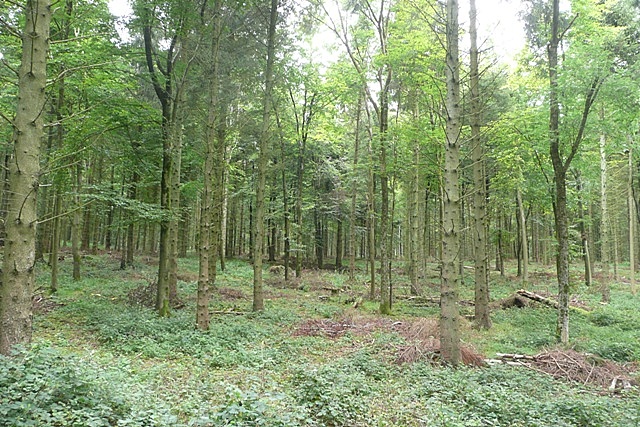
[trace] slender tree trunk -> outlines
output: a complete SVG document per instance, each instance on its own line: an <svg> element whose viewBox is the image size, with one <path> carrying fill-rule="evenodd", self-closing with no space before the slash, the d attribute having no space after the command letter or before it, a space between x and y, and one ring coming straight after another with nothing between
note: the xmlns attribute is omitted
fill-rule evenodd
<svg viewBox="0 0 640 427"><path fill-rule="evenodd" d="M474 230L474 237L475 313L474 319L476 327L486 329L491 327L489 304L488 242L486 220L486 190L484 163L484 145L481 139L481 112L482 108L480 96L476 17L477 13L475 0L470 0L470 40L471 44L470 53L471 129L471 138L474 184L473 214ZM526 240L526 231L524 235Z"/></svg>
<svg viewBox="0 0 640 427"><path fill-rule="evenodd" d="M520 250L522 262L522 274L521 278L523 287L528 283L529 279L528 275L529 253L526 220L524 205L522 201L522 193L520 188L516 188L516 196L518 211L518 222L520 225Z"/></svg>
<svg viewBox="0 0 640 427"><path fill-rule="evenodd" d="M601 220L600 227L600 234L601 260L603 271L600 286L602 302L607 303L610 298L610 232L610 221L608 209L608 197L607 193L608 175L606 144L606 136L603 132L600 136L600 186L601 206L600 216ZM604 118L604 109L600 109L600 118L602 122Z"/></svg>
<svg viewBox="0 0 640 427"><path fill-rule="evenodd" d="M560 118L560 108L558 82L558 49L560 40L559 35L559 0L553 0L553 12L551 30L551 38L548 48L549 70L549 100L550 110L549 121L550 155L554 170L555 198L554 202L555 228L557 243L557 275L559 292L558 293L558 317L556 334L558 341L564 345L568 345L569 333L568 303L569 299L569 241L566 179L567 172L573 159L577 153L582 141L586 124L591 107L597 96L603 80L599 77L594 78L591 85L586 94L580 123L577 133L570 145L570 152L564 157L561 151L559 126Z"/></svg>
<svg viewBox="0 0 640 427"><path fill-rule="evenodd" d="M30 343L32 334L32 299L34 288L34 279L37 214L37 203L36 196L40 171L40 145L43 134L43 123L42 114L45 104L46 64L49 47L49 27L52 13L49 0L33 0L26 2L21 64L18 73L19 82L16 113L14 121L13 147L14 157L9 166L9 191L6 222L6 235L0 292L0 354L8 355L14 345L21 343Z"/></svg>
<svg viewBox="0 0 640 427"><path fill-rule="evenodd" d="M169 301L173 302L177 301L177 286L178 264L179 242L179 223L182 217L180 213L180 181L181 165L182 143L182 119L180 111L173 112L177 116L173 120L171 142L172 146L170 186L171 184L170 197L170 201L171 217L169 234L170 254L167 267L169 295ZM182 90L179 90L176 101L174 104L174 109L179 110L183 104L182 95Z"/></svg>
<svg viewBox="0 0 640 427"><path fill-rule="evenodd" d="M269 24L267 38L267 63L266 61L262 125L259 143L258 164L256 190L256 199L253 256L253 311L260 311L264 309L263 283L262 281L263 245L265 232L264 227L265 197L266 177L270 148L270 129L272 102L271 97L274 84L274 76L273 71L275 59L275 41L279 1L271 0L270 5Z"/></svg>
<svg viewBox="0 0 640 427"><path fill-rule="evenodd" d="M58 286L58 278L59 268L58 264L59 258L59 250L61 227L61 209L62 197L57 189L54 194L54 206L53 215L52 236L50 258L49 263L51 267L51 276L50 289L52 293L57 292Z"/></svg>
<svg viewBox="0 0 640 427"><path fill-rule="evenodd" d="M83 165L80 161L75 167L75 180L74 189L75 193L74 198L74 211L72 215L72 227L71 231L73 266L73 280L78 282L81 278L81 262L82 258L80 250L81 245L82 219L82 213L80 195L82 188L82 179Z"/></svg>
<svg viewBox="0 0 640 427"><path fill-rule="evenodd" d="M343 245L343 222L341 218L337 218L336 242L336 252L335 271L342 271Z"/></svg>
<svg viewBox="0 0 640 427"><path fill-rule="evenodd" d="M635 228L636 222L635 209L635 205L633 193L633 144L630 142L628 152L628 198L629 220L629 251L630 273L630 288L631 292L635 297L637 290L636 291L635 271ZM632 142L630 137L628 141Z"/></svg>
<svg viewBox="0 0 640 427"><path fill-rule="evenodd" d="M415 140L413 150L413 158L412 189L410 195L411 199L410 222L410 246L409 250L410 262L410 276L411 286L410 290L412 295L420 295L420 288L418 274L420 269L418 256L420 246L418 217L419 219L419 206L420 194L419 187L420 149L419 142Z"/></svg>
<svg viewBox="0 0 640 427"><path fill-rule="evenodd" d="M458 294L460 279L458 266L460 253L460 209L459 176L460 168L459 137L461 129L461 122L459 64L459 50L458 46L459 28L458 17L459 9L458 0L448 0L446 4L446 101L446 129L443 196L442 239L441 300L440 330L441 340L441 355L444 361L454 366L458 365L461 359L460 348Z"/></svg>
<svg viewBox="0 0 640 427"><path fill-rule="evenodd" d="M367 203L368 208L367 222L368 244L368 255L370 280L369 298L374 301L377 287L376 284L376 272L375 263L376 255L375 228L376 224L375 217L375 184L373 168L373 155L371 145L373 141L369 137L368 150L369 163L368 168L368 180Z"/></svg>
<svg viewBox="0 0 640 427"><path fill-rule="evenodd" d="M362 92L360 92L358 96L356 111L356 121L354 141L353 167L351 179L351 203L349 219L349 246L350 250L349 257L349 280L353 282L355 280L356 242L356 234L357 220L356 215L358 184L358 167L361 126L362 104Z"/></svg>
<svg viewBox="0 0 640 427"><path fill-rule="evenodd" d="M575 175L576 181L576 188L578 195L578 205L579 229L581 236L581 242L584 267L584 276L585 284L588 288L592 283L591 258L590 255L588 233L586 224L586 218L582 194L584 190L582 185L580 173L576 171Z"/></svg>

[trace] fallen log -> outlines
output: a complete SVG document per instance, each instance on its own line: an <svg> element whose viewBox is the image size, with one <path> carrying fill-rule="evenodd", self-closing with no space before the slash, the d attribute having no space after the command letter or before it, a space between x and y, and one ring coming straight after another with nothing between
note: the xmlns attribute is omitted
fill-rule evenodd
<svg viewBox="0 0 640 427"><path fill-rule="evenodd" d="M556 309L558 309L559 305L558 302L535 293L521 289L517 291L516 290L516 294L522 297L538 302ZM584 314L588 314L588 310L582 308L569 305L569 309L577 313Z"/></svg>
<svg viewBox="0 0 640 427"><path fill-rule="evenodd" d="M539 302L557 309L559 304L557 302L542 296L529 291L523 290L525 289L521 289L517 291L516 290L516 294L529 299Z"/></svg>

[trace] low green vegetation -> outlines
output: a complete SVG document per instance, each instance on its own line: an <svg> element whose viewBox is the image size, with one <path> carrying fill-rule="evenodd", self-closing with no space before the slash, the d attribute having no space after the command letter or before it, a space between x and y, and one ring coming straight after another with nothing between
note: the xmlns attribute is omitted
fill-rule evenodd
<svg viewBox="0 0 640 427"><path fill-rule="evenodd" d="M364 274L354 285L337 273L312 271L286 285L281 277L266 277L266 312L251 314L251 266L231 259L219 279L211 309L215 316L209 331L202 333L194 328L195 284L190 280L196 267L192 259L183 260L179 293L184 305L169 318L160 318L140 300L141 293L131 291L148 287L153 268L139 262L134 270L120 271L117 262L98 255L87 263L86 280L73 284L65 263L58 295L36 299L35 345L0 360L0 427L45 426L444 426L448 427L497 426L640 426L640 396L635 388L610 392L606 388L559 379L533 369L503 365L452 369L433 364L428 353L402 364L398 354L412 344L403 328L418 318L435 317L438 308L399 297L392 317L377 316L377 304L364 303L354 310L353 301L366 293ZM622 284L614 287L612 302L602 306L596 290L578 289L575 295L592 311L571 315L573 350L592 353L594 358L634 364L640 360L640 304ZM464 340L468 348L491 359L498 353L537 354L553 347L555 310L542 306L493 310L494 329L483 332L464 326ZM516 277L494 280L493 298L508 296L515 288ZM529 289L543 293L549 284L532 280ZM425 287L425 294L437 295L437 282ZM466 286L461 296L464 300L472 299L472 287ZM400 297L408 293L404 285L395 290ZM343 288L336 295L324 288ZM44 288L47 280L46 273L40 280Z"/></svg>

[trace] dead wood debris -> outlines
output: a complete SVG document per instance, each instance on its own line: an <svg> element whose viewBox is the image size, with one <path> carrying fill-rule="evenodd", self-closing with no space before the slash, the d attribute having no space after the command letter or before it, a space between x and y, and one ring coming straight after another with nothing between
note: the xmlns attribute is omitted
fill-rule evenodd
<svg viewBox="0 0 640 427"><path fill-rule="evenodd" d="M633 376L634 367L616 363L591 354L580 353L574 350L564 350L554 349L534 356L514 354L497 354L497 358L485 360L489 365L504 364L515 366L523 366L550 375L556 379L587 385L591 385L614 392L618 392L622 389L627 389L638 385Z"/></svg>
<svg viewBox="0 0 640 427"><path fill-rule="evenodd" d="M49 313L57 308L65 305L64 303L60 303L55 301L48 297L42 294L37 294L32 298L32 302L33 312L41 314L45 314Z"/></svg>
<svg viewBox="0 0 640 427"><path fill-rule="evenodd" d="M331 338L337 338L349 333L361 336L368 335L376 331L396 332L405 339L405 344L394 348L396 355L396 363L401 364L425 361L436 363L440 363L440 345L438 320L431 318L422 318L413 320L397 321L382 318L353 316L336 320L330 319L314 319L308 320L299 325L293 332L293 336L323 336ZM485 366L484 357L477 353L470 346L462 345L461 350L462 363L471 366Z"/></svg>
<svg viewBox="0 0 640 427"><path fill-rule="evenodd" d="M505 309L513 307L521 308L526 307L531 307L535 302L557 309L559 303L548 295L536 293L522 289L520 289L510 296L501 300L492 303L492 308L498 308ZM569 302L569 309L579 312L584 312L592 310L590 309L585 302L574 296Z"/></svg>

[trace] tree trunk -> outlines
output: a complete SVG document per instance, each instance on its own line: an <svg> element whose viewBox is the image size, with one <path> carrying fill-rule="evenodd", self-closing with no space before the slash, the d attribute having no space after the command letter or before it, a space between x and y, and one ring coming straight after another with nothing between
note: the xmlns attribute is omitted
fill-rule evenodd
<svg viewBox="0 0 640 427"><path fill-rule="evenodd" d="M362 92L359 91L356 109L356 117L354 141L353 168L351 176L351 202L349 220L349 246L350 250L349 255L349 279L352 283L355 279L356 243L356 234L357 220L356 215L358 184L358 167L361 126L362 104Z"/></svg>
<svg viewBox="0 0 640 427"><path fill-rule="evenodd" d="M260 311L264 309L264 302L262 276L264 230L265 194L267 166L270 154L270 127L272 103L271 97L274 85L274 76L273 71L275 59L275 41L279 0L271 0L270 5L269 24L267 36L267 57L266 61L262 124L259 145L256 191L256 202L254 226L253 267L253 311Z"/></svg>
<svg viewBox="0 0 640 427"><path fill-rule="evenodd" d="M30 343L32 334L32 299L34 288L34 278L37 213L37 203L36 196L40 171L39 159L41 138L43 137L43 123L42 114L45 102L46 64L49 47L49 27L52 13L49 0L32 0L26 3L21 63L18 73L19 82L16 113L14 121L13 148L14 158L9 165L9 196L5 226L6 235L0 292L0 354L8 355L14 345L21 343Z"/></svg>
<svg viewBox="0 0 640 427"><path fill-rule="evenodd" d="M57 292L58 286L58 278L59 268L58 264L59 258L59 250L61 227L61 208L62 198L57 189L54 194L54 203L51 246L49 265L51 266L51 276L50 289L52 293Z"/></svg>
<svg viewBox="0 0 640 427"><path fill-rule="evenodd" d="M413 150L413 162L410 198L411 202L410 207L410 240L409 238L410 245L409 249L410 263L410 280L411 286L410 291L412 295L420 295L419 275L418 273L420 269L418 255L420 246L419 235L419 222L418 224L420 193L419 189L420 165L420 149L419 142L415 140Z"/></svg>
<svg viewBox="0 0 640 427"><path fill-rule="evenodd" d="M522 262L522 274L521 279L523 287L525 287L529 280L528 273L529 256L528 239L526 221L526 217L524 207L522 200L522 193L520 188L516 188L516 197L518 212L518 222L520 226L520 251Z"/></svg>
<svg viewBox="0 0 640 427"><path fill-rule="evenodd" d="M343 222L341 218L337 218L336 242L336 253L335 270L340 272L342 268L343 248Z"/></svg>
<svg viewBox="0 0 640 427"><path fill-rule="evenodd" d="M609 303L610 295L610 226L610 221L608 209L608 198L607 193L608 175L606 145L606 136L603 131L600 136L600 141L599 145L600 151L600 186L601 206L600 216L601 220L600 227L600 244L601 260L603 271L600 286L602 302ZM600 118L602 122L604 119L604 109L600 109Z"/></svg>
<svg viewBox="0 0 640 427"><path fill-rule="evenodd" d="M476 17L477 13L475 0L470 0L470 60L471 124L471 138L474 185L473 214L474 230L474 238L475 312L474 320L476 328L489 329L491 325L489 306L488 242L486 221L486 188L484 164L484 145L481 139L481 114L482 108L480 96Z"/></svg>
<svg viewBox="0 0 640 427"><path fill-rule="evenodd" d="M459 6L457 0L448 0L446 4L446 101L446 130L443 193L442 244L441 291L441 313L440 317L441 353L443 360L453 366L457 366L461 361L460 346L458 298L460 279L458 266L460 253L459 235L460 231L460 204L459 183L460 163L459 142L458 138L461 130L461 122L459 66L459 50L458 46L459 28L458 20Z"/></svg>
<svg viewBox="0 0 640 427"><path fill-rule="evenodd" d="M636 222L635 209L635 205L633 193L633 145L630 137L629 140L630 142L628 150L628 197L629 221L629 251L630 273L630 288L631 292L635 297L636 293L635 270L635 228Z"/></svg>
<svg viewBox="0 0 640 427"><path fill-rule="evenodd" d="M574 157L577 153L583 138L587 120L591 107L597 96L603 80L598 77L594 78L592 83L586 94L580 125L574 138L570 145L570 151L565 158L561 152L559 127L560 117L560 108L558 82L558 49L560 40L559 35L559 0L553 0L553 11L551 27L551 39L548 46L549 72L549 103L550 107L549 124L550 154L554 171L555 195L554 207L555 221L555 230L557 242L557 275L559 292L558 296L559 308L556 334L558 341L564 345L568 345L569 335L568 302L569 298L569 242L566 179L567 172Z"/></svg>
<svg viewBox="0 0 640 427"><path fill-rule="evenodd" d="M80 251L82 227L82 213L80 195L82 188L82 180L83 164L81 161L75 166L74 203L74 211L72 215L72 227L71 231L73 266L73 280L78 282L81 278L81 263L82 257Z"/></svg>
<svg viewBox="0 0 640 427"><path fill-rule="evenodd" d="M583 200L583 194L584 189L582 185L580 173L575 171L576 187L578 195L578 209L579 229L581 236L581 241L584 269L584 278L585 286L589 287L592 283L591 259L589 245L588 232L586 224L586 218Z"/></svg>

